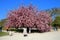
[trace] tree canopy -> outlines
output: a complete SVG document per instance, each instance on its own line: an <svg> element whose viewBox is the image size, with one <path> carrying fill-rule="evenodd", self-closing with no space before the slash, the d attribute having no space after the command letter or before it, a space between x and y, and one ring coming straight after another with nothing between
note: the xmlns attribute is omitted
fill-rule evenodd
<svg viewBox="0 0 60 40"><path fill-rule="evenodd" d="M4 22L5 23L7 19L2 19L0 22L0 26L4 26Z"/></svg>
<svg viewBox="0 0 60 40"><path fill-rule="evenodd" d="M9 27L27 27L31 28L35 27L39 30L43 32L48 31L50 31L51 27L51 25L50 25L52 21L51 17L49 13L44 11L39 11L36 9L31 5L26 7L24 6L22 6L16 10L13 10L9 12L7 19L6 25L4 26Z"/></svg>
<svg viewBox="0 0 60 40"><path fill-rule="evenodd" d="M45 11L48 12L49 12L51 16L58 15L60 15L60 8L52 8Z"/></svg>
<svg viewBox="0 0 60 40"><path fill-rule="evenodd" d="M60 16L56 16L55 20L53 22L53 26L60 26Z"/></svg>

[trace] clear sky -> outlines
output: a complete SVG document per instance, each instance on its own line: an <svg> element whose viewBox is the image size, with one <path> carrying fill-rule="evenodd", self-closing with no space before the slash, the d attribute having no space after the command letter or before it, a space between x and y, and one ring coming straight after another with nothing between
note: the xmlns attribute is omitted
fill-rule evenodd
<svg viewBox="0 0 60 40"><path fill-rule="evenodd" d="M9 10L13 10L17 8L23 3L25 5L30 5L28 4L32 3L32 5L36 6L39 10L43 10L52 8L59 7L60 7L60 0L23 0L25 1L21 0L0 0L0 20L6 18L6 16Z"/></svg>

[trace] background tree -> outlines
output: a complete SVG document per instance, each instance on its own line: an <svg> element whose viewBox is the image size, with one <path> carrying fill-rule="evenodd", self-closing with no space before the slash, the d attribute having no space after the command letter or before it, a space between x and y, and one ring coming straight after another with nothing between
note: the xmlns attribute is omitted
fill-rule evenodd
<svg viewBox="0 0 60 40"><path fill-rule="evenodd" d="M60 16L57 16L53 22L52 24L53 26L57 26L60 27Z"/></svg>
<svg viewBox="0 0 60 40"><path fill-rule="evenodd" d="M60 15L60 8L52 8L45 11L48 12L49 12L51 16L58 15Z"/></svg>
<svg viewBox="0 0 60 40"><path fill-rule="evenodd" d="M5 23L7 19L2 19L0 22L0 26L4 27L4 23Z"/></svg>

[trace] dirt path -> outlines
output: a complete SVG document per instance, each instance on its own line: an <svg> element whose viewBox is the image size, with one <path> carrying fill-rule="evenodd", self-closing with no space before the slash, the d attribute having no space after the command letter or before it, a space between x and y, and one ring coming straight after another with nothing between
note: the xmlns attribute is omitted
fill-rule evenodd
<svg viewBox="0 0 60 40"><path fill-rule="evenodd" d="M8 36L0 37L0 40L60 40L60 31L54 31L56 32L52 32L40 33L32 33L27 35L29 36L25 37L24 37L22 33L13 33L13 36Z"/></svg>

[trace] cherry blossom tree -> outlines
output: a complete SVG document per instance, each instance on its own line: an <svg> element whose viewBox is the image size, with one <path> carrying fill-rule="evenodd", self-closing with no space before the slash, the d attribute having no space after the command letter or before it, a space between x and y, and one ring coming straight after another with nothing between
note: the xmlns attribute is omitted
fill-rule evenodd
<svg viewBox="0 0 60 40"><path fill-rule="evenodd" d="M39 11L34 8L34 7L30 5L31 6L25 7L26 6L21 6L19 9L15 10L9 12L8 15L6 25L8 27L25 27L34 28L34 27L43 32L50 31L51 27L51 25L50 25L52 21L51 16L50 17L49 13L43 11Z"/></svg>
<svg viewBox="0 0 60 40"><path fill-rule="evenodd" d="M51 27L51 23L52 21L51 17L47 12L41 11L40 11L37 16L36 23L38 30L43 31L41 32L50 31Z"/></svg>
<svg viewBox="0 0 60 40"><path fill-rule="evenodd" d="M33 26L35 22L35 12L33 7L32 6L26 7L23 6L17 10L11 11L9 12L8 16L7 20L8 18L7 22L8 21L7 25L8 23L8 26L13 27L11 26L19 27L23 26L24 27L33 27Z"/></svg>

